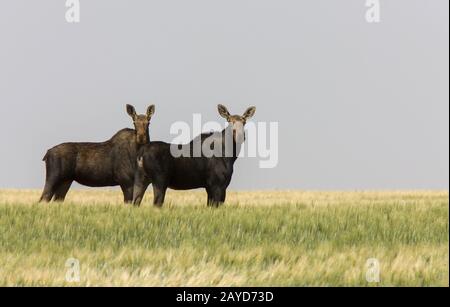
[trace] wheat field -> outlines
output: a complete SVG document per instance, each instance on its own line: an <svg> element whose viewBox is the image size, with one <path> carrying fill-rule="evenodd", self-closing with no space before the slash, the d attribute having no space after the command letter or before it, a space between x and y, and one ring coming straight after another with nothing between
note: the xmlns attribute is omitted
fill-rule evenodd
<svg viewBox="0 0 450 307"><path fill-rule="evenodd" d="M40 190L0 190L0 286L449 286L449 212L448 191L314 192L290 191L229 192L226 204L218 209L206 208L206 195L203 191L185 192L168 191L166 203L162 209L151 207L152 194L148 194L139 208L124 205L119 190L71 190L65 203L37 204ZM68 280L67 260L72 258L79 262L79 280ZM376 258L379 281L367 280L368 268L367 260Z"/></svg>

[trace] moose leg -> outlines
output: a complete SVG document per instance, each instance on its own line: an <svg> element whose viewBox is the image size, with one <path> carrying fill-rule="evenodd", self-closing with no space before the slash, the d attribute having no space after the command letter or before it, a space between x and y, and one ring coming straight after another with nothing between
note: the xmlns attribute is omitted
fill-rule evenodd
<svg viewBox="0 0 450 307"><path fill-rule="evenodd" d="M57 191L60 185L63 181L61 179L61 162L58 158L51 154L47 153L47 154L44 158L46 166L46 180L43 192L39 202L50 202Z"/></svg>
<svg viewBox="0 0 450 307"><path fill-rule="evenodd" d="M207 205L208 207L213 206L213 195L211 190L210 189L206 189L207 191Z"/></svg>
<svg viewBox="0 0 450 307"><path fill-rule="evenodd" d="M69 180L71 181L67 181L63 182L56 188L54 197L54 201L63 202L70 188L73 181Z"/></svg>
<svg viewBox="0 0 450 307"><path fill-rule="evenodd" d="M43 192L39 201L40 202L50 202L52 199L55 193L56 180L55 180L52 178L47 178Z"/></svg>
<svg viewBox="0 0 450 307"><path fill-rule="evenodd" d="M58 169L59 168L51 167L47 161L47 167L46 180L43 192L39 202L50 202L55 194L60 182L61 182Z"/></svg>
<svg viewBox="0 0 450 307"><path fill-rule="evenodd" d="M140 206L141 203L145 193L150 183L150 180L144 175L138 171L137 170L135 177L133 190L133 196L132 201L133 205L138 206Z"/></svg>
<svg viewBox="0 0 450 307"><path fill-rule="evenodd" d="M207 204L208 206L217 207L222 204L224 203L226 196L226 189L219 187L215 187L213 188L207 189L208 197L208 202Z"/></svg>
<svg viewBox="0 0 450 307"><path fill-rule="evenodd" d="M136 185L135 183L133 190L133 202L132 200L133 205L138 206L140 206L141 203L148 186L148 184L140 184Z"/></svg>
<svg viewBox="0 0 450 307"><path fill-rule="evenodd" d="M220 204L223 204L225 202L226 196L226 189L223 189L221 193L220 202Z"/></svg>
<svg viewBox="0 0 450 307"><path fill-rule="evenodd" d="M141 203L148 186L151 182L151 179L147 176L144 168L143 167L139 167L135 172L133 192L132 201L133 205L138 206L140 206Z"/></svg>
<svg viewBox="0 0 450 307"><path fill-rule="evenodd" d="M124 202L125 204L129 204L133 202L133 186L122 186L121 184L121 188L124 196Z"/></svg>
<svg viewBox="0 0 450 307"><path fill-rule="evenodd" d="M167 187L161 185L157 185L153 184L154 198L154 205L161 208L164 202Z"/></svg>
<svg viewBox="0 0 450 307"><path fill-rule="evenodd" d="M207 194L207 205L208 207L213 206L213 194L211 189L210 188L206 188Z"/></svg>

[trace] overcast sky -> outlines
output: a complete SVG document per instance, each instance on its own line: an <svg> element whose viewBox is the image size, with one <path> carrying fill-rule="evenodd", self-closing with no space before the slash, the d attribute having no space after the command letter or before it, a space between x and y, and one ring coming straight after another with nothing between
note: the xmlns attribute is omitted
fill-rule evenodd
<svg viewBox="0 0 450 307"><path fill-rule="evenodd" d="M237 161L231 189L448 189L449 181L449 15L448 0L381 0L381 24L368 24L365 19L365 0L225 0L159 0L81 0L81 23L71 25L65 21L66 6L64 0L2 0L0 6L0 80L1 130L0 188L42 188L45 177L44 164L41 160L48 148L66 141L104 141L121 128L132 126L123 106L130 102L142 113L150 102L156 104L156 113L151 124L151 140L171 141L169 130L172 123L180 120L192 123L192 113L201 113L205 121L217 120L222 123L215 106L219 103L227 105L232 113L241 113L250 105L257 106L254 121L279 122L279 163L275 169L260 169L257 158L245 158Z"/></svg>

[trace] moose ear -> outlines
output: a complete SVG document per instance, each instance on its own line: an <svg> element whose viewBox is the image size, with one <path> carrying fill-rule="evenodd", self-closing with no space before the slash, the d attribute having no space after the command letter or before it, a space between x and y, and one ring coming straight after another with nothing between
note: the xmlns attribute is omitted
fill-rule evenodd
<svg viewBox="0 0 450 307"><path fill-rule="evenodd" d="M126 110L129 116L132 116L130 117L135 118L137 114L136 113L134 106L127 104L126 106Z"/></svg>
<svg viewBox="0 0 450 307"><path fill-rule="evenodd" d="M220 115L224 118L228 120L229 116L230 118L230 113L228 111L226 107L220 104L218 106L218 111Z"/></svg>
<svg viewBox="0 0 450 307"><path fill-rule="evenodd" d="M147 109L147 118L149 119L154 115L155 111L155 105L150 105Z"/></svg>
<svg viewBox="0 0 450 307"><path fill-rule="evenodd" d="M256 109L256 107L252 106L247 109L243 115L243 118L244 116L245 120L247 120L253 117L255 113Z"/></svg>

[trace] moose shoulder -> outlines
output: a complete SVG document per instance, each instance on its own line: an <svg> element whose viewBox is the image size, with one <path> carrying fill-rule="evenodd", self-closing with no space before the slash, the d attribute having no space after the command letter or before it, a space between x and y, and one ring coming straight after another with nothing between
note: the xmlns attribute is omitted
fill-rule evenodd
<svg viewBox="0 0 450 307"><path fill-rule="evenodd" d="M239 154L241 146L245 140L245 134L244 127L246 123L255 113L255 107L251 107L242 115L231 115L223 105L218 105L219 114L227 120L230 125L222 131L202 134L188 144L180 146L162 142L151 142L140 149L138 153L138 165L135 178L133 204L139 205L149 184L152 183L154 194L154 204L158 206L163 204L167 188L182 190L205 188L207 192L209 206L217 206L223 203L226 197L226 190L232 178L234 164ZM198 143L201 147L201 155L195 156L194 149ZM174 148L179 152L185 152L181 155L174 155Z"/></svg>
<svg viewBox="0 0 450 307"><path fill-rule="evenodd" d="M136 155L139 147L149 142L149 123L155 109L153 105L148 108L146 115L137 115L133 106L127 104L127 112L133 119L135 129L125 129L118 131L109 141L97 143L63 143L47 151L44 160L46 164L46 183L40 201L50 202L52 198L56 201L63 201L73 181L91 187L120 186L123 192L125 202L131 202L133 195L134 174L136 169Z"/></svg>

